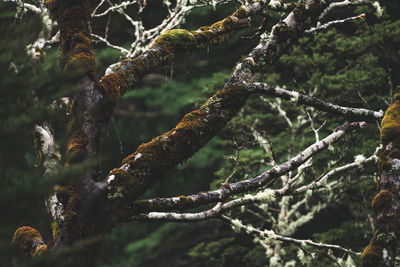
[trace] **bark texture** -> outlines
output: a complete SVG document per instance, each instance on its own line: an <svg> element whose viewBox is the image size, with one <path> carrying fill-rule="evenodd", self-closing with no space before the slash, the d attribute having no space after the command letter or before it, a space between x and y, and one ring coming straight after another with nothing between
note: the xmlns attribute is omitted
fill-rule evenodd
<svg viewBox="0 0 400 267"><path fill-rule="evenodd" d="M381 124L381 133L380 137L383 145L383 149L379 161L379 171L378 192L372 202L372 207L376 210L375 232L373 237L363 252L361 256L363 266L393 266L400 234L400 198L399 194L400 190L400 86L398 86L395 92L392 105L387 109Z"/></svg>

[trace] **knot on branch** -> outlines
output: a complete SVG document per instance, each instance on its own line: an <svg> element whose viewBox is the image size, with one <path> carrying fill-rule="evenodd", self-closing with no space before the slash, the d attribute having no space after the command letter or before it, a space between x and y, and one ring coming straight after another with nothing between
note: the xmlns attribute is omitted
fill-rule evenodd
<svg viewBox="0 0 400 267"><path fill-rule="evenodd" d="M47 250L47 246L44 242L40 233L34 228L28 226L25 226L18 228L14 234L12 241L12 244L17 247L23 250L23 251L26 255L37 256Z"/></svg>

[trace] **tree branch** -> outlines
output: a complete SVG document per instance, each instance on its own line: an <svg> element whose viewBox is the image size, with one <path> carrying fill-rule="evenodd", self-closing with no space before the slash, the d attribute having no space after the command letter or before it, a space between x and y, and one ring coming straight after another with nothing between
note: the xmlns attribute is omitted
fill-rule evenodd
<svg viewBox="0 0 400 267"><path fill-rule="evenodd" d="M340 106L326 102L314 97L301 94L297 92L287 90L267 84L263 83L244 83L244 86L261 94L265 94L290 100L295 103L303 104L314 107L320 110L341 115L353 120L360 119L371 121L379 120L383 118L383 111L374 111L361 108L357 108L345 107Z"/></svg>
<svg viewBox="0 0 400 267"><path fill-rule="evenodd" d="M378 14L378 9L382 9L381 8L378 1L364 0L343 0L345 1L332 3L324 10L324 12L320 15L319 20L321 20L321 21L326 17L328 13L335 9L339 8L348 7L353 6L351 7L362 6L368 6L375 9Z"/></svg>
<svg viewBox="0 0 400 267"><path fill-rule="evenodd" d="M302 240L284 236L276 234L273 230L266 230L262 231L256 228L249 226L244 225L242 222L237 219L232 219L224 215L223 218L229 222L235 230L245 230L246 232L256 234L262 238L267 238L271 240L278 240L295 244L301 247L308 245L311 246L322 249L332 249L337 250L353 255L360 255L360 253L352 251L352 250L344 248L338 245L327 244L319 243L309 240Z"/></svg>
<svg viewBox="0 0 400 267"><path fill-rule="evenodd" d="M133 210L130 211L130 214L137 214L142 212L155 211L162 211L174 209L181 210L198 206L209 203L218 202L231 196L257 189L270 185L275 179L295 169L305 162L315 154L325 149L342 137L353 130L363 127L365 123L361 122L351 123L340 127L330 135L320 141L315 143L307 148L296 156L284 163L276 166L269 170L253 178L229 184L225 184L219 189L187 196L182 196L170 198L160 198L145 200L139 200L134 202L133 206ZM223 208L240 205L235 199L232 203L226 204ZM251 201L248 199L244 201Z"/></svg>

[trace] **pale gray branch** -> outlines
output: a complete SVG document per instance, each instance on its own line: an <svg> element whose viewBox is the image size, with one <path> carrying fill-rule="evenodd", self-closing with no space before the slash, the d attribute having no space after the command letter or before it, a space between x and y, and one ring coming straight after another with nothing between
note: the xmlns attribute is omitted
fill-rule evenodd
<svg viewBox="0 0 400 267"><path fill-rule="evenodd" d="M261 94L265 94L282 98L291 100L292 102L312 106L320 110L334 113L339 114L343 116L352 118L368 120L378 120L382 119L384 115L382 111L374 111L366 109L360 108L345 107L329 103L314 97L301 94L297 92L293 91L286 90L282 88L270 85L265 83L260 83L256 82L254 83L244 83L249 89Z"/></svg>

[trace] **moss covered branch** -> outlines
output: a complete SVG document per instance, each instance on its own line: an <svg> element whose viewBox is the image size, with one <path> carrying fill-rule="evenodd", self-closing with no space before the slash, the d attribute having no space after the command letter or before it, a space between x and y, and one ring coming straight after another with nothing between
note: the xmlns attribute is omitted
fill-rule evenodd
<svg viewBox="0 0 400 267"><path fill-rule="evenodd" d="M376 212L375 229L376 229L373 237L368 245L364 250L361 257L363 266L394 266L394 262L396 255L396 250L400 236L400 86L398 86L394 95L393 103L386 111L381 124L381 140L383 144L383 149L379 161L379 171L378 192L372 201L372 205Z"/></svg>
<svg viewBox="0 0 400 267"><path fill-rule="evenodd" d="M118 213L114 215L116 221L123 219L128 216L132 208L131 204L139 195L145 191L150 184L163 177L180 163L188 159L218 133L245 103L251 91L241 83L249 78L253 79L258 76L249 65L253 66L262 61L261 55L271 55L270 63L273 63L284 49L289 41L293 42L316 20L329 1L317 1L309 0L306 4L302 2L288 15L288 19L274 26L272 34L278 42L263 42L253 50L245 61L239 64L231 79L225 86L224 90L214 95L199 109L188 113L175 128L149 142L142 145L131 155L124 159L120 168L112 170L107 178L107 193L109 201L109 209ZM176 51L175 48L169 47L169 42L161 48L150 48L156 51L164 51L166 55ZM192 47L194 43L186 41L192 39L196 41L196 37L185 37L181 42L185 43L177 48ZM240 9L231 16L246 16L247 14ZM306 19L306 22L299 22L299 18ZM252 63L248 63L250 56ZM118 79L117 73L113 76ZM216 25L222 24L226 22L220 22ZM186 42L190 43L189 47Z"/></svg>
<svg viewBox="0 0 400 267"><path fill-rule="evenodd" d="M45 244L41 235L36 229L28 226L25 226L18 228L14 234L12 241L12 244L17 247L21 249L24 253L24 254L32 256L38 256L42 253L47 250L47 245Z"/></svg>
<svg viewBox="0 0 400 267"><path fill-rule="evenodd" d="M96 80L94 51L92 45L90 27L91 9L89 0L71 0L65 1L57 0L45 1L53 18L57 20L60 30L60 62L71 88L72 103L68 127L68 141L65 154L65 167L86 162L96 163L99 151L99 142L101 131L104 125L99 112L102 101L102 92L97 84ZM59 186L56 195L57 199L61 202L64 208L64 220L60 230L59 225L53 229L56 239L55 246L61 246L71 243L78 239L92 234L100 229L94 230L93 219L99 216L92 207L96 193L99 189L100 185L93 180L96 175L96 164L89 166L80 176L77 183L67 186Z"/></svg>
<svg viewBox="0 0 400 267"><path fill-rule="evenodd" d="M262 11L263 6L263 2L256 2L248 6L244 6L235 11L234 13L226 18L211 25L202 27L194 31L189 31L182 29L175 29L167 31L160 35L154 42L150 48L137 57L132 59L126 59L114 65L101 80L100 85L103 89L104 93L105 110L112 112L120 97L128 90L133 88L136 82L146 74L163 66L171 64L176 56L179 54L190 52L213 45L218 45L227 41L235 32L251 25L249 17Z"/></svg>

